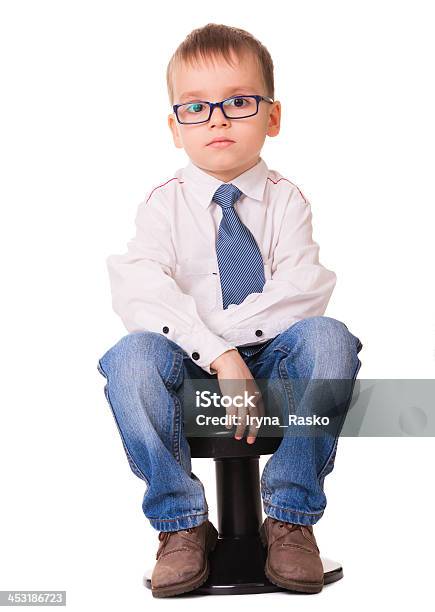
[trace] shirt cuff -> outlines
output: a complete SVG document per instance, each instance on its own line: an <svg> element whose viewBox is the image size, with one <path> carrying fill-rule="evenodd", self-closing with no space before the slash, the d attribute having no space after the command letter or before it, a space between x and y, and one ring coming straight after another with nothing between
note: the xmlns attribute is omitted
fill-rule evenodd
<svg viewBox="0 0 435 612"><path fill-rule="evenodd" d="M210 365L215 359L225 352L232 349L237 350L235 345L223 339L209 330L208 327L196 328L188 334L180 334L173 340L188 353L192 360L206 372L212 375L217 372L211 370Z"/></svg>

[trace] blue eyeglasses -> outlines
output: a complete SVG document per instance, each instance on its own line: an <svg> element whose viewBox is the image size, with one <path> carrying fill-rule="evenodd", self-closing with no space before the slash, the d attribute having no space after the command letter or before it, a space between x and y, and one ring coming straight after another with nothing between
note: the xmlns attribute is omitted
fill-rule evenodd
<svg viewBox="0 0 435 612"><path fill-rule="evenodd" d="M260 101L265 101L269 103L274 103L273 99L267 96L255 95L240 95L227 98L220 102L211 102L200 100L182 104L176 104L172 107L177 119L180 124L195 124L208 122L215 107L219 107L222 111L225 117L229 119L240 119L253 116L257 114Z"/></svg>

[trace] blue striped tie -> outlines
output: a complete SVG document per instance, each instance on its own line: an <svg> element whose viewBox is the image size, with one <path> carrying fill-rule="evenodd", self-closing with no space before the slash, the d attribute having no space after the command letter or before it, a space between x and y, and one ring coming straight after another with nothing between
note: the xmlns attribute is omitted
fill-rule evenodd
<svg viewBox="0 0 435 612"><path fill-rule="evenodd" d="M216 248L224 310L231 304L241 304L247 296L255 292L261 293L265 282L263 259L259 248L254 237L250 231L242 222L234 209L234 204L243 194L235 185L224 183L214 193L212 200L218 204L222 209L223 216L219 227ZM238 348L245 356L251 356L261 350L265 344Z"/></svg>

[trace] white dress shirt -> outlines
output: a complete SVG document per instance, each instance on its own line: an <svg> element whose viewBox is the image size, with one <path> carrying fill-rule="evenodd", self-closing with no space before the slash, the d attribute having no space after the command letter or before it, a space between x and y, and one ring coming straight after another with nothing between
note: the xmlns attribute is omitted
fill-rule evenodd
<svg viewBox="0 0 435 612"><path fill-rule="evenodd" d="M336 274L319 263L319 245L312 239L311 206L297 186L277 172L268 168L261 156L256 165L230 181L244 193L234 206L239 217L255 237L263 258L266 281L262 293L252 293L239 305L232 304L224 311L215 246L223 209L211 199L222 181L208 174L190 161L186 166L150 190L138 207L136 218L136 235L128 244L128 253L111 256L106 259L111 284L113 309L120 316L129 333L147 330L163 334L184 349L198 366L211 375L210 363L225 351L246 345L259 344L273 338L299 320L324 313L336 283Z"/></svg>

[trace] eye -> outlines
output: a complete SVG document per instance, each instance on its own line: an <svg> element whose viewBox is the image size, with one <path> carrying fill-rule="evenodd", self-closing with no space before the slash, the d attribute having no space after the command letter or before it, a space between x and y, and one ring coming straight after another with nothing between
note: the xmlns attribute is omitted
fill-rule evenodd
<svg viewBox="0 0 435 612"><path fill-rule="evenodd" d="M185 110L185 111L193 114L201 112L205 107L205 105L199 102L197 102L190 104L186 105Z"/></svg>
<svg viewBox="0 0 435 612"><path fill-rule="evenodd" d="M229 99L225 102L225 106L230 106L232 105L238 108L245 108L251 104L252 104L252 99L238 96L237 97L233 97Z"/></svg>

